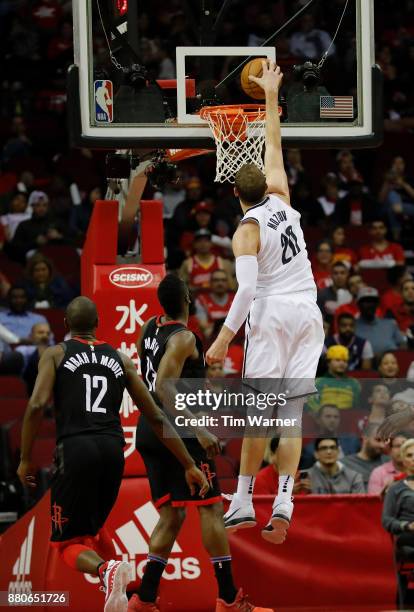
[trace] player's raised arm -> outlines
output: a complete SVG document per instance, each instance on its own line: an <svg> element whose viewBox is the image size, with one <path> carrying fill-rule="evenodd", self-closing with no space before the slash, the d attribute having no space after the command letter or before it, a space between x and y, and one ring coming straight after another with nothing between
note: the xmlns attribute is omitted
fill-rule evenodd
<svg viewBox="0 0 414 612"><path fill-rule="evenodd" d="M233 250L235 258L235 264L238 287L237 291L223 326L218 336L206 353L206 360L209 365L223 362L227 353L229 344L247 317L256 292L258 269L257 254L260 248L260 230L258 224L253 220L249 220L240 224L233 237Z"/></svg>
<svg viewBox="0 0 414 612"><path fill-rule="evenodd" d="M56 369L55 358L63 354L63 349L59 346L47 348L40 359L38 366L38 373L32 395L30 399L24 416L23 423L21 441L21 458L17 473L22 483L31 487L35 487L34 470L31 461L31 456L33 444L38 432L43 416L43 412L52 394L56 376Z"/></svg>
<svg viewBox="0 0 414 612"><path fill-rule="evenodd" d="M194 485L200 486L200 496L205 495L208 490L209 486L205 477L201 471L196 468L194 460L162 411L155 403L146 387L139 377L132 360L123 353L119 353L122 359L124 365L126 376L126 387L132 399L145 416L157 436L162 442L176 457L183 466L186 472L186 480L190 487L192 494L194 494Z"/></svg>
<svg viewBox="0 0 414 612"><path fill-rule="evenodd" d="M263 73L262 77L249 76L250 80L255 82L265 91L266 105L265 148L265 171L266 181L268 186L267 193L272 193L278 195L285 203L290 205L290 196L288 182L284 166L281 139L281 131L279 114L278 109L278 94L283 79L283 75L279 67L271 60L263 60Z"/></svg>

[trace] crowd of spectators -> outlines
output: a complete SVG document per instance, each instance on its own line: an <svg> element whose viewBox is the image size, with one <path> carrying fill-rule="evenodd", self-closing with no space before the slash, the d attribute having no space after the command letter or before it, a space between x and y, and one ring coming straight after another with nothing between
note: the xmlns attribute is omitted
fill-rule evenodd
<svg viewBox="0 0 414 612"><path fill-rule="evenodd" d="M376 428L385 416L414 405L414 177L411 157L414 122L414 103L411 79L414 57L414 4L409 0L400 0L397 9L391 0L377 0L377 60L385 73L385 145L378 151L309 152L291 148L284 154L293 206L299 210L318 291L318 301L324 320L326 339L316 382L319 395L311 398L306 407L304 448L294 494L370 493L384 495L394 479L405 473L412 477L412 442L400 456L404 441L414 437L414 430L396 434L388 447L375 440ZM70 149L65 127L65 73L72 60L71 2L63 0L0 0L0 48L2 53L0 111L0 374L20 376L31 393L39 359L46 347L64 338L56 321L63 318L63 309L79 291L79 257L94 204L106 191L103 155L95 151ZM190 324L201 335L205 348L214 340L230 307L236 287L230 241L242 214L231 187L213 183L214 159L210 156L181 163L176 180L158 192L148 185L146 195L163 201L167 268L175 271L188 282L193 294ZM158 78L175 78L172 51L177 44L194 44L187 18L174 0L167 4L154 0L139 17L140 27L148 33L140 40L147 64ZM234 36L238 44L258 45L303 2L272 2L270 12L265 2L253 2L238 22L236 1L231 20L223 22L224 39ZM304 17L295 32L278 42L278 54L285 66L292 66L292 57L315 59L321 46L325 47L344 0L335 0L324 14ZM393 535L414 530L414 515L402 505L395 515L396 496L403 490L409 506L413 492L406 492L403 479L387 500L383 524ZM230 347L224 366L209 367L209 377L241 376L244 338L241 330ZM271 441L266 466L257 478L257 493L274 492L277 482L277 438ZM353 65L352 51L338 39L330 52L331 79L340 74L339 63ZM104 43L97 38L95 53L103 54ZM230 457L236 475L237 457Z"/></svg>

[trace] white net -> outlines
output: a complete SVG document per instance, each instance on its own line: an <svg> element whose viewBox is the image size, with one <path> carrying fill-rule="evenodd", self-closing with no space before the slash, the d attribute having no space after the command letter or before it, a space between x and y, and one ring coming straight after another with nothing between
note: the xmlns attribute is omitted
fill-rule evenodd
<svg viewBox="0 0 414 612"><path fill-rule="evenodd" d="M239 106L205 107L200 110L200 116L208 122L214 136L217 148L216 159L216 182L226 182L234 183L234 178L239 169L246 163L253 163L263 170L264 168L262 153L265 140L265 119L266 113L265 106L251 105Z"/></svg>

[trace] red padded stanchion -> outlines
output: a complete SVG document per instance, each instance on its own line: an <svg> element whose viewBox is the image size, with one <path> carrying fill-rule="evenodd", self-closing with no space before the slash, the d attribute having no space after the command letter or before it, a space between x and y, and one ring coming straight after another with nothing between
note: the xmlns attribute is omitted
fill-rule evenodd
<svg viewBox="0 0 414 612"><path fill-rule="evenodd" d="M164 246L163 223L163 206L161 201L146 201L142 200L140 205L141 213L141 262L144 264L162 264L164 261Z"/></svg>

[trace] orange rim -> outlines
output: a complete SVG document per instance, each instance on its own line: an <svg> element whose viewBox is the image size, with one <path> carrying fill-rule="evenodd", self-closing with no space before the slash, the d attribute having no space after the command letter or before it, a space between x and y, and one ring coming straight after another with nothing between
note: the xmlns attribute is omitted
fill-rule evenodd
<svg viewBox="0 0 414 612"><path fill-rule="evenodd" d="M210 106L201 108L199 112L201 118L206 119L210 117L214 120L215 117L222 115L228 116L230 117L239 114L242 110L243 116L247 117L248 121L253 121L258 118L258 116L266 110L265 105L251 104L246 104L242 105L234 105Z"/></svg>

